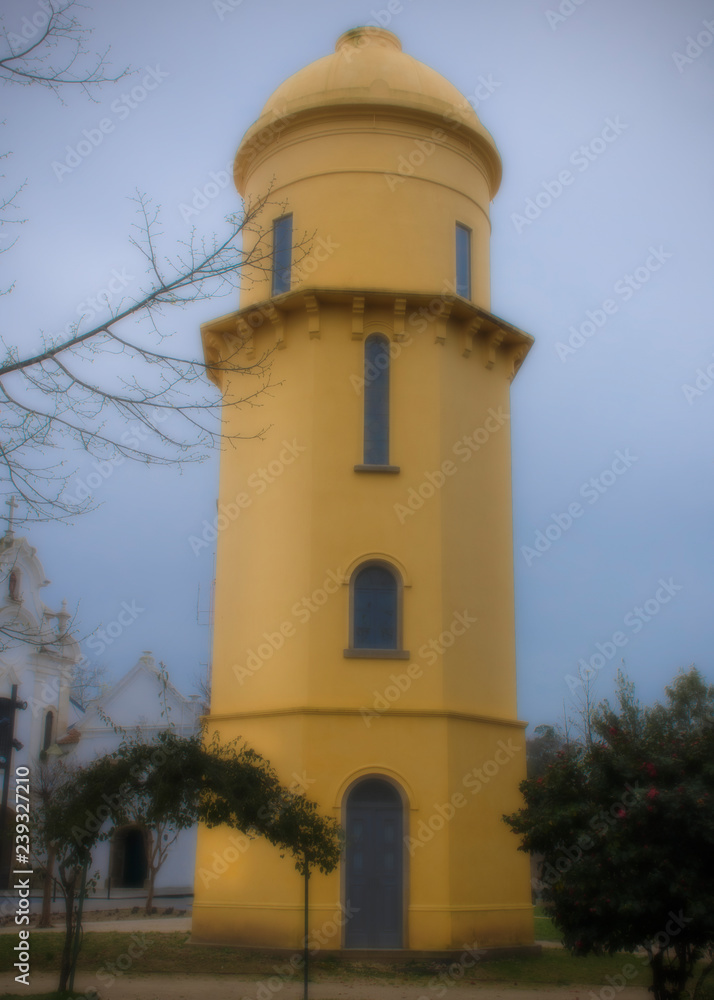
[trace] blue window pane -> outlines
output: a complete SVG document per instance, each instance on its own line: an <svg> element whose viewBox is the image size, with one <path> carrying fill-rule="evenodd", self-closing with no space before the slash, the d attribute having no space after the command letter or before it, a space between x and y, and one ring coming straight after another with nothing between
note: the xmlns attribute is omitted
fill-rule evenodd
<svg viewBox="0 0 714 1000"><path fill-rule="evenodd" d="M456 228L456 289L458 294L466 298L471 298L471 230L457 223Z"/></svg>
<svg viewBox="0 0 714 1000"><path fill-rule="evenodd" d="M390 571L380 566L369 566L359 572L354 585L354 647L364 649L397 649L397 581Z"/></svg>
<svg viewBox="0 0 714 1000"><path fill-rule="evenodd" d="M389 464L389 343L386 338L380 335L371 335L367 339L365 347L364 428L364 464L385 465Z"/></svg>
<svg viewBox="0 0 714 1000"><path fill-rule="evenodd" d="M273 228L273 273L272 294L278 294L290 290L291 282L292 228L292 216L285 216L274 221Z"/></svg>

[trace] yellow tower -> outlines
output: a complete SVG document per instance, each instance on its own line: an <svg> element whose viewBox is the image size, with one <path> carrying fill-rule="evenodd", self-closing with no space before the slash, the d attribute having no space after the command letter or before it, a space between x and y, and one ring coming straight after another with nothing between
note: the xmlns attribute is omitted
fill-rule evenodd
<svg viewBox="0 0 714 1000"><path fill-rule="evenodd" d="M209 726L227 740L239 736L270 760L284 782L304 791L346 828L347 846L338 872L311 878L311 942L315 947L441 950L528 944L533 940L528 861L500 817L519 805L518 783L525 774L524 725L516 719L509 407L509 386L533 339L489 312L489 205L500 183L501 162L493 140L459 92L439 74L404 53L396 36L383 29L357 28L339 38L335 52L298 72L279 87L241 143L235 162L236 188L252 203L270 193L274 208L262 231L247 236L268 246L270 269L245 273L239 310L202 327L206 359L227 401L245 386L220 366L240 343L247 363L272 349L274 389L258 411L225 407L226 431L246 434L270 424L264 436L223 452L220 483L213 683ZM194 940L298 949L302 942L302 881L290 862L265 842L243 840L228 830L199 831L193 924Z"/></svg>

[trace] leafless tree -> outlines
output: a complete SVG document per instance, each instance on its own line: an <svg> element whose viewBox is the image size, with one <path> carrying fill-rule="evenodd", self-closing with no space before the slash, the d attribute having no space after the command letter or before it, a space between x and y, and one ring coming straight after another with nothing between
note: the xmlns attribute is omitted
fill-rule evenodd
<svg viewBox="0 0 714 1000"><path fill-rule="evenodd" d="M70 694L72 698L82 709L86 709L89 703L101 695L111 682L107 666L102 664L91 664L81 661L73 667L70 680Z"/></svg>
<svg viewBox="0 0 714 1000"><path fill-rule="evenodd" d="M145 280L139 294L110 307L108 295L101 317L85 315L56 338L29 330L0 339L0 493L19 497L18 522L71 517L91 507L90 496L68 491L70 478L61 449L77 444L96 460L113 465L129 459L153 465L202 460L221 437L220 414L222 399L208 382L198 343L182 351L161 324L167 309L234 292L239 281L256 280L272 266L272 249L261 217L271 203L271 193L227 219L222 234L203 238L194 231L186 240L167 249L162 244L160 211L148 196L136 192L138 222L130 243L145 268ZM79 87L91 97L95 87L119 80L126 72L107 76L107 51L91 56L83 44L87 32L76 16L77 3L44 0L25 37L0 26L0 80L23 85L37 84L60 94L66 87ZM270 350L246 360L241 338L237 335L221 358L221 369L240 373L243 390L231 396L231 407L256 406L270 385ZM306 253L306 239L296 245L295 262ZM18 341L38 344L35 350L20 349ZM14 207L16 194L6 200L6 211Z"/></svg>
<svg viewBox="0 0 714 1000"><path fill-rule="evenodd" d="M0 81L21 85L40 85L50 90L60 98L63 88L80 89L91 98L95 87L103 84L115 82L128 74L126 69L115 75L109 75L109 47L99 54L91 51L84 46L90 30L83 26L76 13L82 5L75 1L41 0L36 10L23 18L16 12L16 31L11 30L8 15L0 16Z"/></svg>

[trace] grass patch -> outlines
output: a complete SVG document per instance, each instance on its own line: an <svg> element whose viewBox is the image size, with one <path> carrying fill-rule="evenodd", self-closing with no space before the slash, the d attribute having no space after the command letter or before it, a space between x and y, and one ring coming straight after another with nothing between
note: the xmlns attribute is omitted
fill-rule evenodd
<svg viewBox="0 0 714 1000"><path fill-rule="evenodd" d="M561 942L561 935L559 931L555 926L551 918L546 915L544 906L539 905L534 906L534 932L536 941L550 941Z"/></svg>
<svg viewBox="0 0 714 1000"><path fill-rule="evenodd" d="M622 973L623 966L632 965L637 971L637 976L627 980L629 985L649 985L649 973L640 956L624 954L601 958L577 958L560 949L550 949L535 957L501 959L479 962L457 977L450 974L448 965L429 962L390 963L349 961L339 958L313 958L311 962L311 980L325 981L349 977L385 983L426 985L438 980L439 984L500 984L506 986L603 986L606 977ZM93 976L102 969L108 974L122 974L112 967L127 951L134 938L144 949L128 970L130 975L173 974L231 975L249 980L267 978L288 967L288 960L263 951L229 947L190 944L188 932L138 932L133 935L126 932L87 933L79 957L78 971ZM59 965L63 935L30 934L33 972L57 972ZM11 968L13 935L1 935L0 940L0 963ZM299 981L303 972L298 968L292 978Z"/></svg>
<svg viewBox="0 0 714 1000"><path fill-rule="evenodd" d="M3 1000L81 1000L85 997L85 993L81 992L70 992L66 991L60 992L55 992L39 994L2 994Z"/></svg>

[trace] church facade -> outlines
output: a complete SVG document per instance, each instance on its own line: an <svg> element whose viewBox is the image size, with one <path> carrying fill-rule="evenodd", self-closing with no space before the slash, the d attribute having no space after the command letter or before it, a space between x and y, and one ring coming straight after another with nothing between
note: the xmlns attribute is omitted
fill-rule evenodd
<svg viewBox="0 0 714 1000"><path fill-rule="evenodd" d="M269 760L286 784L295 783L345 827L345 852L337 872L311 877L310 931L328 948L442 950L531 944L533 933L528 861L500 817L519 807L518 783L525 775L524 727L516 713L509 389L533 338L489 311L489 205L499 186L502 165L493 140L463 96L438 73L404 53L396 36L383 29L361 28L343 34L333 52L281 84L243 139L235 161L236 186L245 200L268 198L261 230L244 236L265 246L271 267L245 273L238 311L204 325L202 332L209 372L224 394L224 426L249 438L222 454L219 509L238 510L218 538L212 698L208 725L226 740L240 736ZM288 859L259 839L238 850L227 829L199 829L193 939L297 949L303 942L303 883ZM271 351L274 388L255 413L229 405L242 392L241 377L231 371L236 356L246 363ZM251 489L257 475L266 488Z"/></svg>

